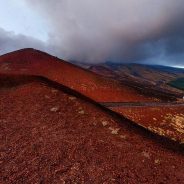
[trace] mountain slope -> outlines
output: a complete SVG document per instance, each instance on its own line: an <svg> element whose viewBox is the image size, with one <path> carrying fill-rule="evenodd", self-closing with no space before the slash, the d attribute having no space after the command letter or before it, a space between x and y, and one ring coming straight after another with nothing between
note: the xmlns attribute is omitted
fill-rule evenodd
<svg viewBox="0 0 184 184"><path fill-rule="evenodd" d="M51 184L72 183L109 183L113 184L120 183L163 183L182 184L184 180L183 171L184 160L182 147L177 144L150 133L139 127L133 125L127 120L108 113L103 109L85 100L67 93L39 77L27 76L14 77L10 76L0 76L0 142L1 152L0 163L0 183L4 184L21 183L47 183Z"/></svg>
<svg viewBox="0 0 184 184"><path fill-rule="evenodd" d="M178 78L184 77L184 69L175 68L171 67L163 66L151 65L131 64L119 64L107 62L108 63L97 65L95 65L89 66L89 70L104 76L112 78L127 84L129 83L135 86L141 86L142 88L147 86L153 90L156 90L164 92L169 92L178 95L178 97L182 97L184 93L181 91L168 85L169 82L177 79ZM107 72L103 71L108 71L108 74Z"/></svg>
<svg viewBox="0 0 184 184"><path fill-rule="evenodd" d="M49 79L62 84L73 89L90 98L98 102L99 101L103 102L110 101L142 101L160 101L161 99L160 94L154 96L149 94L147 95L140 91L138 91L133 88L126 85L122 85L117 81L107 79L86 70L54 57L42 52L32 49L24 49L19 51L18 51L7 54L0 57L0 73L5 74L22 74L31 75L44 76Z"/></svg>
<svg viewBox="0 0 184 184"><path fill-rule="evenodd" d="M179 137L178 134L178 130L172 127L166 126L161 126L160 122L158 121L155 122L153 127L149 129L149 125L146 120L146 116L142 121L140 121L132 116L128 116L129 112L121 110L128 104L129 111L131 111L134 109L135 103L152 103L152 106L158 107L160 103L165 102L167 107L170 103L170 102L175 101L175 103L179 103L174 95L154 90L144 87L144 88L132 86L130 79L127 84L120 81L116 81L112 79L107 78L94 73L71 64L65 61L59 59L37 50L31 49L25 49L7 54L0 57L0 75L9 76L14 79L17 76L25 76L23 77L34 76L41 77L45 80L51 81L63 87L74 94L81 96L96 103L103 105L107 109L113 110L113 111L122 115L129 118L133 122L138 125L145 128L157 133L162 136L165 136L178 142L182 143L184 139L184 133L179 131ZM117 109L115 108L113 109L102 103L108 103L106 102L113 103L123 103L122 107ZM179 115L183 116L183 108L179 108L177 112ZM172 120L169 120L165 123L169 125L174 122ZM183 131L183 127L179 125L179 130ZM170 134L162 133L168 131L172 132ZM150 112L150 117L154 118L151 111ZM159 115L167 116L167 114L161 114ZM145 111L141 112L144 116ZM176 106L180 106L180 104L176 104ZM144 106L139 108L144 109ZM178 124L175 121L174 124ZM162 129L162 132L159 130Z"/></svg>
<svg viewBox="0 0 184 184"><path fill-rule="evenodd" d="M184 77L182 78L178 78L175 80L168 83L169 85L179 89L184 90Z"/></svg>

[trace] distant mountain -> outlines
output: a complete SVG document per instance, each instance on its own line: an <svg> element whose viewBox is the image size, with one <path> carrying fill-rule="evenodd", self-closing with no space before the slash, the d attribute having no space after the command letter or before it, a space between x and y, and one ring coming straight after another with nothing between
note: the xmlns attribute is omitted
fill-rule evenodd
<svg viewBox="0 0 184 184"><path fill-rule="evenodd" d="M147 85L150 88L157 89L163 91L168 91L182 95L183 91L179 88L177 89L173 84L171 87L170 82L184 77L184 69L171 67L167 66L155 65L135 64L136 63L126 64L122 64L109 62L103 63L105 64L92 65L88 67L89 70L104 76L109 77L127 84L132 85L139 87Z"/></svg>

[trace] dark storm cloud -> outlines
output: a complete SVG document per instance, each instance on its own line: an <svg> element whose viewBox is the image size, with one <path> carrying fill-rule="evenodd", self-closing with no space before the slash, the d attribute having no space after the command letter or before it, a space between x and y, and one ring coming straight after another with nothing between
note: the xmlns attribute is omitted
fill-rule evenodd
<svg viewBox="0 0 184 184"><path fill-rule="evenodd" d="M24 48L34 48L42 50L47 50L46 45L42 42L39 40L35 39L32 37L25 36L20 34L18 35L17 35L12 32L5 31L4 29L0 28L0 55L4 54L8 52Z"/></svg>
<svg viewBox="0 0 184 184"><path fill-rule="evenodd" d="M138 62L143 63L147 62L159 64L176 65L183 65L184 37L184 24L183 20L184 14L184 0L38 0L24 0L27 4L27 5L42 16L47 21L50 28L50 36L46 50L51 53L59 56L65 59L79 60L79 61L96 63L111 60L115 62Z"/></svg>

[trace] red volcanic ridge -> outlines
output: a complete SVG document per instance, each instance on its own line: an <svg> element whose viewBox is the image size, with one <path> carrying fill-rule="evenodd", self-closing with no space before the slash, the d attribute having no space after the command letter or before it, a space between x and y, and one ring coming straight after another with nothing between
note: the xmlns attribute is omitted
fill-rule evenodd
<svg viewBox="0 0 184 184"><path fill-rule="evenodd" d="M133 88L114 80L107 78L101 76L89 71L76 66L65 61L59 59L48 54L37 50L31 49L25 49L17 51L1 56L0 59L0 75L14 75L35 76L44 77L44 78L57 83L61 85L98 103L103 103L108 108L123 115L137 124L143 127L159 134L159 135L168 137L176 141L184 142L184 137L182 121L183 123L183 106L177 109L178 114L176 114L177 118L173 120L171 115L170 119L164 116L168 116L170 114L166 112L158 114L168 120L164 120L166 126L158 120L154 122L154 126L150 126L147 118L141 118L140 122L139 118L135 118L136 114L134 116L134 105L129 105L124 111L124 105L117 108L112 108L108 106L108 102L119 103L117 102L130 103L149 103L164 102L173 101L174 98L168 95L164 94L153 94L147 93L145 89L141 91ZM152 110L150 110L150 113L146 112L152 120L156 118L152 113ZM143 111L141 116L145 116L144 111ZM146 109L144 107L139 107L139 109ZM157 107L157 103L152 106ZM174 126L170 126L170 125L174 123ZM178 119L179 117L179 124L177 119ZM158 109L161 107L159 105Z"/></svg>
<svg viewBox="0 0 184 184"><path fill-rule="evenodd" d="M147 102L152 101L161 101L161 97L154 95L144 95L144 91L140 92L132 88L125 85L120 85L120 83L116 81L101 77L101 76L93 73L89 71L76 66L52 56L37 50L31 49L24 49L4 55L0 57L0 74L8 74L29 75L40 76L44 77L68 87L75 90L88 97L98 102L120 102L118 101L125 102L136 102L143 101Z"/></svg>
<svg viewBox="0 0 184 184"><path fill-rule="evenodd" d="M1 152L0 162L1 172L0 183L182 183L184 180L183 170L184 159L183 155L184 129L183 125L184 121L184 107L182 103L178 103L172 96L156 94L155 95L137 90L119 82L103 77L37 50L31 49L25 49L7 54L0 57L0 132L1 142L0 140ZM168 106L170 102L172 105Z"/></svg>

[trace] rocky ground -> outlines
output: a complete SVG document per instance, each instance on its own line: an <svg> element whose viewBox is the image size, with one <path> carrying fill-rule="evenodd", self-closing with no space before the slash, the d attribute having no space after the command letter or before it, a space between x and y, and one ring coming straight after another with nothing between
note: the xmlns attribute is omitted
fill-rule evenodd
<svg viewBox="0 0 184 184"><path fill-rule="evenodd" d="M40 80L30 78L12 82L1 80L0 99L0 183L4 184L21 183L84 183L90 184L99 183L109 184L114 183L121 183L138 184L146 183L153 184L157 183L176 184L182 184L184 180L184 148L173 142L155 135L133 124L127 120L118 116L112 114L102 108L87 101L71 95L55 88Z"/></svg>
<svg viewBox="0 0 184 184"><path fill-rule="evenodd" d="M168 105L158 106L146 106L122 107L112 107L111 109L121 114L136 123L150 130L151 131L156 133L162 136L168 137L168 138L178 142L181 144L184 144L184 104L169 105L169 102Z"/></svg>

